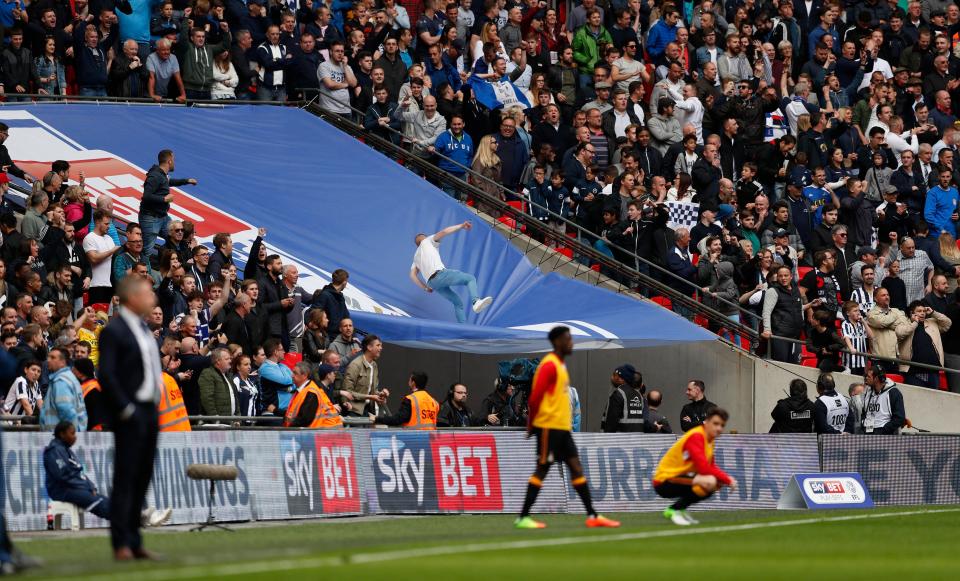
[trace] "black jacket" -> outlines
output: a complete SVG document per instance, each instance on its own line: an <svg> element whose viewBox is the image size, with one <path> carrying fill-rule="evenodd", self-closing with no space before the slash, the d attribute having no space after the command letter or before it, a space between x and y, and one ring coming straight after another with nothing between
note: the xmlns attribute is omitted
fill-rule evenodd
<svg viewBox="0 0 960 581"><path fill-rule="evenodd" d="M336 337L339 333L339 324L345 318L350 318L350 313L347 307L343 293L335 289L332 284L327 284L320 292L319 296L314 301L314 306L323 309L327 315L329 324L328 323L327 333L329 337Z"/></svg>
<svg viewBox="0 0 960 581"><path fill-rule="evenodd" d="M32 58L31 51L23 45L19 50L14 50L11 46L3 50L0 61L0 70L2 70L2 83L6 92L14 95L16 86L21 85L30 93L30 82L32 66Z"/></svg>
<svg viewBox="0 0 960 581"><path fill-rule="evenodd" d="M169 211L169 203L163 199L170 194L170 188L185 185L189 181L185 179L171 179L156 163L148 171L144 182L142 199L140 209L140 214L147 214L159 217L165 217Z"/></svg>
<svg viewBox="0 0 960 581"><path fill-rule="evenodd" d="M813 429L813 414L814 404L804 395L803 397L793 397L785 398L778 401L771 415L775 421L769 433L811 433Z"/></svg>
<svg viewBox="0 0 960 581"><path fill-rule="evenodd" d="M450 398L442 403L437 419L437 427L473 427L485 424L485 418L479 418L475 416L469 408L465 407L461 410L456 409L452 404Z"/></svg>
<svg viewBox="0 0 960 581"><path fill-rule="evenodd" d="M699 202L702 209L711 209L716 210L719 206L719 180L722 178L720 169L714 166L704 158L700 158L694 165L692 171L692 186L697 193L695 201Z"/></svg>
<svg viewBox="0 0 960 581"><path fill-rule="evenodd" d="M245 319L238 314L236 310L232 310L226 314L221 331L226 335L229 343L240 345L244 354L253 355L253 344L250 330Z"/></svg>
<svg viewBox="0 0 960 581"><path fill-rule="evenodd" d="M114 96L139 98L147 96L148 80L149 75L144 61L134 69L130 68L131 60L121 51L112 62L109 72L110 95Z"/></svg>
<svg viewBox="0 0 960 581"><path fill-rule="evenodd" d="M691 402L683 406L681 410L681 428L684 433L689 430L700 425L705 421L707 412L716 405L705 398L695 402Z"/></svg>

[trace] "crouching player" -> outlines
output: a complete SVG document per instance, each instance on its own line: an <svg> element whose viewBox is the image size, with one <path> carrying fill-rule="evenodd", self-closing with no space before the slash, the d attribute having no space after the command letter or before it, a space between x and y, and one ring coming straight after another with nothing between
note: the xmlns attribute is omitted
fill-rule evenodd
<svg viewBox="0 0 960 581"><path fill-rule="evenodd" d="M720 408L714 407L708 411L703 424L689 430L671 447L660 461L654 475L653 482L654 488L658 495L664 498L678 499L664 511L664 516L677 525L686 526L699 523L688 513L687 508L710 497L722 486L736 487L737 481L714 463L714 444L717 437L722 433L729 418L729 412Z"/></svg>

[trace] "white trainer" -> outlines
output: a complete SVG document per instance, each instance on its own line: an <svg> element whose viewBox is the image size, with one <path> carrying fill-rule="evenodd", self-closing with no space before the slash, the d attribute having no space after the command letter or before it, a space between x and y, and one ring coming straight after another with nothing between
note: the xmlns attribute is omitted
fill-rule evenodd
<svg viewBox="0 0 960 581"><path fill-rule="evenodd" d="M670 518L673 523L680 526L689 526L695 524L689 520L688 520L684 512L677 510Z"/></svg>
<svg viewBox="0 0 960 581"><path fill-rule="evenodd" d="M687 520L693 525L700 524L700 521L696 519L686 510L685 509L682 513L686 519Z"/></svg>
<svg viewBox="0 0 960 581"><path fill-rule="evenodd" d="M172 515L172 509L168 508L164 509L158 509L153 511L149 518L149 526L154 527L162 526L168 522Z"/></svg>
<svg viewBox="0 0 960 581"><path fill-rule="evenodd" d="M472 308L475 313L480 313L490 306L494 298L489 296L483 298L477 299L473 304Z"/></svg>

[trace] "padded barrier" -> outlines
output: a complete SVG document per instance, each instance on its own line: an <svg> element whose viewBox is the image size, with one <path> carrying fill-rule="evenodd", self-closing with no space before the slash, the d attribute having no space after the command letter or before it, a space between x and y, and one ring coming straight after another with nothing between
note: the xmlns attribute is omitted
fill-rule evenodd
<svg viewBox="0 0 960 581"><path fill-rule="evenodd" d="M208 483L187 478L187 466L200 463L236 466L237 480L216 483L215 518L221 521L396 513L518 513L534 462L534 442L520 432L443 431L433 432L377 430L317 431L234 431L161 434L153 482L147 498L150 505L173 508L172 524L195 523L206 519ZM715 509L774 508L790 473L819 470L818 444L814 435L725 435L717 446L717 461L738 478L742 486L737 491L724 491L703 507ZM660 510L666 503L654 495L650 482L658 458L676 439L676 435L575 434L599 511ZM3 433L3 466L7 479L5 513L10 531L44 530L47 504L41 453L51 438L46 434L26 432ZM108 494L112 483L113 437L111 433L80 433L75 449L91 480ZM562 469L553 467L536 507L539 512L562 512L583 510ZM88 514L87 528L107 526L107 522Z"/></svg>
<svg viewBox="0 0 960 581"><path fill-rule="evenodd" d="M185 473L189 464L204 463L236 466L237 480L216 483L215 518L220 521L399 513L514 513L520 510L528 478L534 467L534 442L520 432L442 431L432 432L375 430L295 431L235 431L162 434L148 504L173 508L172 524L194 523L205 520L208 482L190 480ZM819 442L815 435L722 435L716 449L716 461L742 484L736 491L724 490L701 507L705 509L774 509L791 473L823 472L859 471L878 505L960 503L960 436L822 436ZM659 510L667 504L652 491L651 480L658 459L675 440L675 435L575 434L598 511L613 512ZM10 432L3 434L3 468L7 478L5 514L10 531L43 530L47 523L42 451L51 437L40 433ZM80 433L75 449L94 484L109 492L112 476L112 433ZM536 506L537 512L580 512L582 508L563 469L553 467ZM104 520L87 514L87 528L107 526Z"/></svg>

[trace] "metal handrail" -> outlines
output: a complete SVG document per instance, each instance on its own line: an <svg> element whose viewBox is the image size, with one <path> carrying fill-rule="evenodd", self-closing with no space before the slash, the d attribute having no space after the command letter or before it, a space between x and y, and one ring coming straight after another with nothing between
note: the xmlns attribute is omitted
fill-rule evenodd
<svg viewBox="0 0 960 581"><path fill-rule="evenodd" d="M579 254L616 273L634 280L639 280L643 285L728 329L733 333L753 338L758 337L758 333L751 328L732 321L727 316L666 284L602 253L578 240L563 236L526 213L468 183L459 181L458 187L467 192L485 206L490 206L547 239L576 249ZM384 153L405 159L408 163L438 178L449 180L450 176L426 160L403 149L391 142L369 132L354 122L334 113L325 110L309 102L303 109L315 114L336 127L354 136L362 136L365 142ZM613 249L623 250L614 244Z"/></svg>
<svg viewBox="0 0 960 581"><path fill-rule="evenodd" d="M701 287L682 278L670 271L625 248L607 241L608 246L631 259L636 260L679 283L690 286L692 291L699 292ZM566 228L575 230L579 236L587 235L593 237L598 237L595 233L591 232L575 222L528 198L525 203L544 212L553 220L562 222ZM471 167L462 164L453 159L435 151L432 155L442 159L458 167L473 180L482 181L494 187L502 193L517 194L506 189L502 184L474 171ZM743 315L760 319L759 315L743 307L738 303L720 298L715 299L721 302L735 308ZM388 126L381 128L392 134L405 138L402 132ZM351 110L355 116L361 119L365 118L365 113L351 106ZM456 181L462 184L467 183L448 174L447 181ZM360 129L367 133L366 129L362 124L358 124ZM307 105L313 105L313 99Z"/></svg>
<svg viewBox="0 0 960 581"><path fill-rule="evenodd" d="M538 220L465 182L458 180L460 189L469 191L474 198L482 200L531 230L535 230L545 239L576 249L580 255L602 265L609 270L639 281L645 286L739 335L756 338L758 334L751 328L730 320L727 316L687 295L600 252L578 240L558 235L556 231L546 227ZM240 104L273 105L284 105L295 106L313 113L342 130L346 129L345 124L350 123L351 134L361 133L366 141L379 141L379 146L405 158L426 172L444 173L427 160L410 153L390 142L370 133L360 125L321 108L313 100L288 102L207 100L187 100L184 104L169 100L158 103L149 98L95 97L29 94L25 93L16 96L36 99L37 104L70 102L105 103L123 103L158 106L184 106L195 105L225 107ZM695 293L701 288L677 276L673 273L613 243L607 243L612 249L636 260L659 273L691 287ZM542 206L534 204L556 220L560 220L580 234L589 231ZM492 184L502 191L506 191L501 185L450 159L476 179ZM715 298L742 313L758 319L757 314L743 308L737 303ZM360 114L358 110L352 109L355 113ZM449 179L449 174L443 174Z"/></svg>
<svg viewBox="0 0 960 581"><path fill-rule="evenodd" d="M887 357L869 353L844 348L838 351L844 354L863 357L869 360L872 360L911 366L936 371L942 371L948 373L960 374L960 370L939 366L921 363L895 358ZM769 340L774 340L790 342L805 345L807 341L776 335L771 335Z"/></svg>

